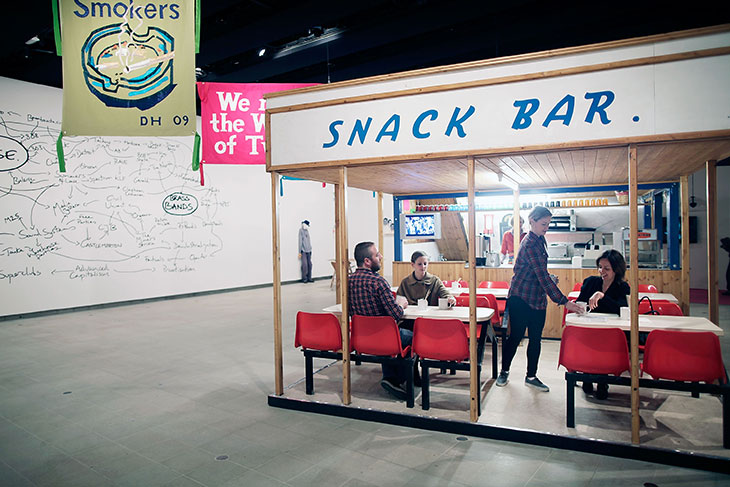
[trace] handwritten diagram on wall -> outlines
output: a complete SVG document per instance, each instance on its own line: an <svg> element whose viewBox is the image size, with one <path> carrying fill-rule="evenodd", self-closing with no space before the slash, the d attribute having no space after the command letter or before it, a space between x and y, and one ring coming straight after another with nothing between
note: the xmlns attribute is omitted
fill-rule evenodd
<svg viewBox="0 0 730 487"><path fill-rule="evenodd" d="M0 316L227 288L239 286L243 264L235 245L241 238L241 228L235 226L234 208L240 195L231 180L228 188L214 185L199 186L199 174L190 169L192 140L181 138L108 138L86 137L64 138L67 173L59 173L55 145L60 128L61 90L0 78Z"/></svg>

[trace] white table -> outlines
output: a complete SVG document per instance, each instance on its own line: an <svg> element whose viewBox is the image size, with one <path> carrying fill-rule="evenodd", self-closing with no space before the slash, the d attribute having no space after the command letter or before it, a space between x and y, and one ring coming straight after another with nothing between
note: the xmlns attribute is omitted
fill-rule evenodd
<svg viewBox="0 0 730 487"><path fill-rule="evenodd" d="M480 295L492 294L498 299L506 299L509 289L503 288L477 288L475 293L479 296ZM451 294L456 296L469 293L469 288L463 287L462 288L446 287L446 288ZM397 292L398 288L396 285L390 288L392 292Z"/></svg>
<svg viewBox="0 0 730 487"><path fill-rule="evenodd" d="M639 332L649 332L656 329L667 330L690 331L710 331L721 337L725 334L722 329L704 317L682 316L652 315L639 315ZM575 313L568 313L565 318L566 325L572 325L590 327L605 327L618 328L628 331L630 330L630 320L622 319L617 315L613 314L595 313L587 313L582 315Z"/></svg>
<svg viewBox="0 0 730 487"><path fill-rule="evenodd" d="M678 303L678 299L672 294L668 293L655 293L639 292L638 295L639 299L646 297L653 301L657 300L661 300L668 301L674 303ZM576 298L580 295L580 291L573 291L568 294L568 298Z"/></svg>
<svg viewBox="0 0 730 487"><path fill-rule="evenodd" d="M441 310L436 306L430 306L424 310L420 310L416 305L409 305L404 310L404 319L415 319L420 317L440 319L449 319L454 318L465 322L469 322L469 307L463 307L455 306L445 310ZM491 319L495 311L491 308L477 307L477 322L482 322ZM342 311L341 303L323 309L324 312L332 313L339 316Z"/></svg>
<svg viewBox="0 0 730 487"><path fill-rule="evenodd" d="M430 306L425 310L419 310L417 306L409 305L404 310L404 319L415 319L421 317L439 319L449 319L453 318L461 320L463 322L469 322L470 308L456 306L445 310L441 310L436 306ZM489 323L491 329L488 333L492 340L492 377L497 378L498 358L498 350L495 332L493 326ZM477 307L477 322L484 322L490 320L495 313L495 309L481 307ZM324 312L332 313L339 317L342 312L342 308L341 304L336 304L323 309ZM487 336L483 336L481 341L483 344Z"/></svg>

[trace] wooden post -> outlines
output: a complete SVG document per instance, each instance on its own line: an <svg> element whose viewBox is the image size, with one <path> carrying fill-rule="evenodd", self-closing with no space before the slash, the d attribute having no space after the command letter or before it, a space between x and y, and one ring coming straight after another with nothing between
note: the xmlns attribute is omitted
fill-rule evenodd
<svg viewBox="0 0 730 487"><path fill-rule="evenodd" d="M384 246L383 223L383 193L379 191L377 194L377 215L378 221L377 225L378 231L378 248L382 255L384 252ZM381 266L379 273L382 277L384 274L384 266Z"/></svg>
<svg viewBox="0 0 730 487"><path fill-rule="evenodd" d="M473 156L468 156L467 163L468 179L468 258L469 270L468 274L469 290L469 305L470 309L469 316L469 334L470 386L470 418L472 422L478 421L479 415L478 407L480 391L477 370L477 338L476 315L476 289L478 284L476 280L476 222L475 199L475 162ZM482 333L486 333L486 328L482 328Z"/></svg>
<svg viewBox="0 0 730 487"><path fill-rule="evenodd" d="M639 355L638 344L639 340L638 321L638 278L639 274L638 263L638 198L637 175L637 149L635 145L630 145L628 153L628 157L630 220L630 274L629 283L631 291L629 303L631 311L630 348L631 376L631 416L632 444L639 444L640 439L639 430L640 423L639 408Z"/></svg>
<svg viewBox="0 0 730 487"><path fill-rule="evenodd" d="M709 320L719 326L718 272L717 258L718 250L717 201L716 160L708 160L706 163L706 172L707 226L708 286L708 312Z"/></svg>
<svg viewBox="0 0 730 487"><path fill-rule="evenodd" d="M339 248L337 265L339 273L339 293L342 309L340 320L342 335L342 342L343 396L343 404L351 404L351 390L349 350L349 312L348 289L349 259L347 225L347 167L340 167L338 181L339 189L337 202L339 218L337 228Z"/></svg>
<svg viewBox="0 0 730 487"><path fill-rule="evenodd" d="M688 175L680 176L681 217L681 284L680 305L685 316L689 316L690 308L690 298L689 294L690 284L690 264L689 219L689 192Z"/></svg>
<svg viewBox="0 0 730 487"><path fill-rule="evenodd" d="M340 253L341 249L340 242L340 225L341 219L339 202L341 189L339 184L334 184L335 209L335 213L334 217L335 221L335 277L336 289L335 287L336 295L336 303L341 304L341 285L343 278L341 271L340 263L343 258ZM348 259L348 256L344 256L344 259Z"/></svg>
<svg viewBox="0 0 730 487"><path fill-rule="evenodd" d="M275 373L275 395L283 395L283 366L282 343L282 311L281 288L280 249L279 209L278 174L272 171L271 176L272 227L273 278L273 303L274 337Z"/></svg>
<svg viewBox="0 0 730 487"><path fill-rule="evenodd" d="M520 238L522 230L520 223L520 192L519 187L513 190L513 236L514 259L512 263L516 262L518 252L520 243Z"/></svg>

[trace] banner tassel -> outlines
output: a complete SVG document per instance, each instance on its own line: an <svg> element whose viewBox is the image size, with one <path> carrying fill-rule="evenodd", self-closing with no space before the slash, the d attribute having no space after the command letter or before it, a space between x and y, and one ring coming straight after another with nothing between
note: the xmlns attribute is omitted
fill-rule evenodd
<svg viewBox="0 0 730 487"><path fill-rule="evenodd" d="M62 52L61 33L59 22L59 5L58 7L59 0L52 0L53 26L56 51L57 56L62 56Z"/></svg>
<svg viewBox="0 0 730 487"><path fill-rule="evenodd" d="M192 170L197 171L200 166L200 145L201 139L200 135L199 135L196 130L195 134L193 151Z"/></svg>
<svg viewBox="0 0 730 487"><path fill-rule="evenodd" d="M63 138L63 131L60 131L57 140L56 145L57 155L59 163L59 169L61 173L65 173L66 171L65 165L64 150L62 138Z"/></svg>
<svg viewBox="0 0 730 487"><path fill-rule="evenodd" d="M200 52L200 33L201 11L201 0L196 0L196 4L195 27L195 52L196 54Z"/></svg>

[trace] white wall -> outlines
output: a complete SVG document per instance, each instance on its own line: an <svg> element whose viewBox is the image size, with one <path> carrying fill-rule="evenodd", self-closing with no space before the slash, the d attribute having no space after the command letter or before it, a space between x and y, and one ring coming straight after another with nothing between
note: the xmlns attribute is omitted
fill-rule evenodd
<svg viewBox="0 0 730 487"><path fill-rule="evenodd" d="M301 279L298 252L298 232L304 219L311 221L309 231L312 242L313 277L331 276L333 271L330 260L335 258L334 186L328 183L324 188L321 182L284 179L282 183L284 195L280 196L279 219L281 267L282 282ZM272 282L271 219L270 195L271 177L262 166L238 166L236 170L236 177L240 183L242 192L248 195L246 199L247 203L240 211L240 223L248 228L250 237L240 243L240 251L247 257L246 272L242 278L241 286ZM348 188L348 251L351 259L356 244L362 241L378 241L377 200L371 191ZM391 268L393 240L392 234L385 236L385 269L388 274ZM384 217L392 218L392 195L383 195ZM206 183L215 184L217 166L211 165L205 167Z"/></svg>
<svg viewBox="0 0 730 487"><path fill-rule="evenodd" d="M204 165L205 185L201 187L199 173L191 171L192 138L64 137L67 173L59 173L55 144L60 129L62 90L0 77L0 144L3 153L24 155L23 159L0 158L0 316L79 307L272 283L271 178L263 166L227 165ZM334 257L334 186L308 181L284 180L280 211L282 280L287 281L301 279L296 240L302 219L310 220L313 245L313 277L331 276L332 267L328 260ZM359 240L377 240L378 223L376 201L370 191L348 190L351 250ZM198 202L191 214L170 213L165 205L171 195L183 193ZM384 214L392 219L392 198L385 197ZM392 236L386 242L386 255L392 256Z"/></svg>
<svg viewBox="0 0 730 487"><path fill-rule="evenodd" d="M707 289L707 236L706 213L706 181L704 168L694 174L694 193L698 206L690 209L690 216L698 216L698 243L690 245L690 288ZM719 239L730 236L730 198L730 166L717 167L717 198L718 240L717 244L719 247ZM719 289L726 289L725 273L728 265L728 253L718 247L718 254L717 264ZM692 195L692 176L690 176L690 195Z"/></svg>

